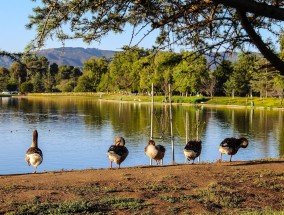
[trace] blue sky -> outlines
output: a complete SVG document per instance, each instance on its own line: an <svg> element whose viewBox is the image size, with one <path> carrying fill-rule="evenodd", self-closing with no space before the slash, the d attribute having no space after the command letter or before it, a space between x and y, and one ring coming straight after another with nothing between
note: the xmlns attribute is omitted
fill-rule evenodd
<svg viewBox="0 0 284 215"><path fill-rule="evenodd" d="M3 2L1 6L0 21L0 26L1 30L0 39L0 50L12 52L23 52L27 44L34 38L35 34L35 30L28 30L24 27L28 22L28 16L33 14L32 8L39 4L38 2L33 2L29 0L11 0ZM74 40L66 41L65 46L70 47L96 48L104 50L113 50L117 51L122 47L129 44L131 37L131 31L130 29L124 34L111 34L105 38L103 38L100 44L95 42L89 45L85 43L80 40ZM143 40L138 46L146 48L151 48L154 44L157 33L156 32L143 39ZM50 48L55 48L62 47L62 44L55 39L54 41L49 40L43 49ZM131 44L134 45L143 36L141 35L135 38L137 39ZM174 47L176 52L183 47ZM276 44L276 48L278 48L278 44ZM251 50L256 51L255 48Z"/></svg>
<svg viewBox="0 0 284 215"><path fill-rule="evenodd" d="M2 2L1 6L0 21L1 34L0 35L0 50L4 51L15 52L23 52L27 44L34 38L35 34L35 30L28 30L24 27L28 22L28 16L32 14L32 8L38 4L37 2L33 2L29 0L11 0ZM128 45L130 41L131 36L131 32L129 30L127 33L120 35L121 34L116 35L112 34L102 40L100 44L94 42L89 45L79 40L66 41L65 46L70 47L96 48L104 50L119 50L124 45ZM152 35L143 40L139 47L151 48L154 43L155 39L155 35ZM49 40L44 48L55 48L62 47L61 43L57 41L53 41Z"/></svg>

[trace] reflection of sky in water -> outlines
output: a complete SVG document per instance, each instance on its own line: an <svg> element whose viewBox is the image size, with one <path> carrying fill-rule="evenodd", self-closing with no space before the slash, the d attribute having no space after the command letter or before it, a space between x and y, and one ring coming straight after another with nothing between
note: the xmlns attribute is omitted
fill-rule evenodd
<svg viewBox="0 0 284 215"><path fill-rule="evenodd" d="M31 144L32 138L32 130L37 129L39 133L39 146L44 154L44 161L37 171L63 170L93 168L109 168L109 163L106 153L115 136L121 135L125 137L127 146L130 154L121 166L149 165L149 159L144 153L144 148L148 140L150 132L150 118L149 105L123 104L109 102L105 103L92 102L88 101L88 105L84 106L84 102L77 106L75 101L70 109L60 105L56 108L52 108L48 105L42 105L40 111L34 108L32 113L28 106L22 109L21 102L10 102L6 97L0 104L0 148L0 174L9 174L33 172L32 168L27 166L24 160L25 152ZM282 130L282 114L275 110L275 114L255 111L254 115L249 111L239 110L226 113L227 109L208 109L204 108L202 112L202 119L207 121L201 137L203 147L201 155L201 161L215 162L219 158L218 145L225 137L240 136L248 137L249 145L247 149L242 149L234 156L232 160L250 160L271 157L279 157L279 145L283 144L280 139ZM186 111L192 111L190 107L174 107L174 113L175 145L175 162L184 163L183 149L185 142L184 116ZM163 164L171 164L172 160L171 154L172 150L170 140L155 139L157 144L162 144L166 146L166 155ZM229 156L224 155L223 160L229 160ZM237 122L241 118L243 122ZM266 132L262 128L267 128ZM272 114L267 116L264 114Z"/></svg>

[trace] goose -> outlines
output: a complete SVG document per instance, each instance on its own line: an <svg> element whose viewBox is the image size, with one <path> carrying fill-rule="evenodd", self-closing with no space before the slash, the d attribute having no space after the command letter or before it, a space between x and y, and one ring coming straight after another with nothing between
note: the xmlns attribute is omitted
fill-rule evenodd
<svg viewBox="0 0 284 215"><path fill-rule="evenodd" d="M194 164L194 160L198 157L198 160L201 153L202 147L201 143L203 143L199 140L190 140L190 142L189 140L184 148L184 153L186 160L190 161L191 160L192 160L192 164Z"/></svg>
<svg viewBox="0 0 284 215"><path fill-rule="evenodd" d="M32 133L32 137L33 137L31 146L26 152L26 154L25 159L29 166L32 165L34 168L34 172L32 173L36 173L37 167L42 163L43 159L43 155L42 151L38 148L38 134L37 130L34 130Z"/></svg>
<svg viewBox="0 0 284 215"><path fill-rule="evenodd" d="M157 165L159 165L161 161L161 165L163 165L163 160L166 150L164 146L160 145L155 145L155 141L154 140L150 140L149 139L148 144L145 148L145 153L150 159L150 165L152 165L152 159L154 159L155 160Z"/></svg>
<svg viewBox="0 0 284 215"><path fill-rule="evenodd" d="M222 154L226 154L230 155L230 163L232 160L232 156L236 154L240 148L246 148L248 145L248 140L246 138L242 137L238 139L233 137L231 138L226 138L221 142L219 147L220 157L220 161L222 161Z"/></svg>
<svg viewBox="0 0 284 215"><path fill-rule="evenodd" d="M118 168L120 168L120 164L125 160L129 153L127 148L125 146L125 139L122 137L116 137L114 140L114 145L111 145L109 149L108 148L107 156L110 161L110 169L112 169L112 162L116 163L118 166Z"/></svg>

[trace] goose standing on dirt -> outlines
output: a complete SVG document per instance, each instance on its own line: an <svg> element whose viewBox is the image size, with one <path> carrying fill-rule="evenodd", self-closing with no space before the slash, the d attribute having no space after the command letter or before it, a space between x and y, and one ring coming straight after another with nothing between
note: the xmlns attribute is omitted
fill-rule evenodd
<svg viewBox="0 0 284 215"><path fill-rule="evenodd" d="M42 163L43 159L43 155L42 151L38 148L38 134L37 130L34 130L32 134L33 137L31 146L26 152L26 154L25 159L29 166L32 165L34 168L34 172L32 173L36 173L37 167Z"/></svg>
<svg viewBox="0 0 284 215"><path fill-rule="evenodd" d="M152 159L154 159L155 160L157 165L161 164L162 166L163 164L163 160L165 153L166 150L164 146L160 145L155 145L155 141L154 140L150 140L149 139L148 144L145 148L145 153L150 159L150 165L152 165Z"/></svg>
<svg viewBox="0 0 284 215"><path fill-rule="evenodd" d="M230 155L230 163L232 159L232 156L236 154L240 148L246 148L248 145L248 140L246 138L242 137L238 139L233 137L231 138L225 138L221 143L219 147L220 157L220 161L222 161L222 154L226 154Z"/></svg>
<svg viewBox="0 0 284 215"><path fill-rule="evenodd" d="M125 146L125 139L122 137L116 137L114 140L114 145L111 145L107 153L107 155L110 161L110 167L112 170L112 162L116 163L118 166L118 168L120 168L120 164L125 160L128 155L128 150Z"/></svg>
<svg viewBox="0 0 284 215"><path fill-rule="evenodd" d="M184 153L185 157L188 161L192 160L192 164L194 164L194 160L198 157L198 159L201 153L202 148L201 141L199 140L192 140L188 141L188 142L184 148Z"/></svg>

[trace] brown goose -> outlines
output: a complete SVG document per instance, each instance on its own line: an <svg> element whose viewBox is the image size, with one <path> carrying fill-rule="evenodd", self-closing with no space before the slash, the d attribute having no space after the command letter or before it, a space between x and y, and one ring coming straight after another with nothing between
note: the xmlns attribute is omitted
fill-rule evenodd
<svg viewBox="0 0 284 215"><path fill-rule="evenodd" d="M226 154L230 155L230 163L232 159L232 156L236 154L240 148L246 148L248 145L248 140L246 138L242 137L238 139L233 137L231 138L225 138L221 143L219 147L220 157L220 161L222 161L222 154Z"/></svg>
<svg viewBox="0 0 284 215"><path fill-rule="evenodd" d="M37 167L42 163L43 159L43 155L42 151L38 148L38 134L37 130L34 130L32 134L33 136L31 147L26 151L26 154L25 159L30 167L31 164L34 168L34 172L32 173L36 173Z"/></svg>
<svg viewBox="0 0 284 215"><path fill-rule="evenodd" d="M150 159L150 165L152 165L152 159L154 159L155 160L157 165L161 164L162 166L163 164L163 160L165 153L166 150L164 146L160 145L155 145L155 141L154 140L150 140L149 139L148 144L145 148L145 153Z"/></svg>
<svg viewBox="0 0 284 215"><path fill-rule="evenodd" d="M112 170L112 162L116 163L118 166L118 168L120 168L120 164L125 160L129 153L127 148L125 146L125 139L122 137L116 137L114 140L114 145L111 145L107 153L107 155L110 161L110 167Z"/></svg>
<svg viewBox="0 0 284 215"><path fill-rule="evenodd" d="M201 153L202 148L201 141L199 140L189 140L184 149L184 153L185 157L188 161L192 160L192 164L194 164L194 160L198 157L198 159Z"/></svg>

